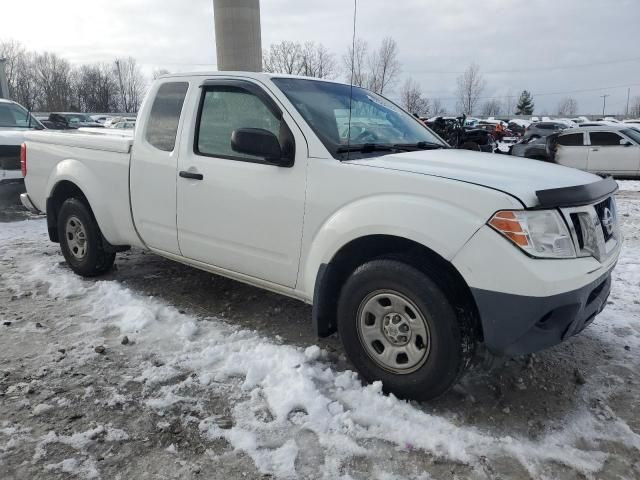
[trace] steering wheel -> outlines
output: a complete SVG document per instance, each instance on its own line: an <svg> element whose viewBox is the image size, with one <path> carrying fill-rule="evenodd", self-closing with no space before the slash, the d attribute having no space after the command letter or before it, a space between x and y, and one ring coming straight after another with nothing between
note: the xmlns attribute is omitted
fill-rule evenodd
<svg viewBox="0 0 640 480"><path fill-rule="evenodd" d="M356 143L365 143L374 142L380 138L374 133L366 130L362 132L354 139L355 144Z"/></svg>

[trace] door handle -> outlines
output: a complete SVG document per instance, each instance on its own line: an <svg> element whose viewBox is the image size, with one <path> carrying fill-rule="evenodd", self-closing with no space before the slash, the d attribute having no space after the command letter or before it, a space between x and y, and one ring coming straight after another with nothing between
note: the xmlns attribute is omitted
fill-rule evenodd
<svg viewBox="0 0 640 480"><path fill-rule="evenodd" d="M599 148L591 148L591 151L599 151Z"/></svg>
<svg viewBox="0 0 640 480"><path fill-rule="evenodd" d="M183 178L195 180L203 180L203 176L202 174L188 171L179 171L179 176Z"/></svg>

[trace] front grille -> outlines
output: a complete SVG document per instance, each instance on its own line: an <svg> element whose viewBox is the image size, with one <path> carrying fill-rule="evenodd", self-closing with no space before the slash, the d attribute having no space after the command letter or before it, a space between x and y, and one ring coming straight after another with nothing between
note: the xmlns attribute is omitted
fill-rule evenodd
<svg viewBox="0 0 640 480"><path fill-rule="evenodd" d="M611 198L609 198L604 201L595 205L596 214L597 214L604 237L605 242L612 238L614 233L616 220L615 215L615 209Z"/></svg>
<svg viewBox="0 0 640 480"><path fill-rule="evenodd" d="M612 196L605 200L595 204L577 207L562 208L561 210L570 229L575 248L579 257L592 256L601 262L608 257L618 244L619 233L616 215L615 201Z"/></svg>

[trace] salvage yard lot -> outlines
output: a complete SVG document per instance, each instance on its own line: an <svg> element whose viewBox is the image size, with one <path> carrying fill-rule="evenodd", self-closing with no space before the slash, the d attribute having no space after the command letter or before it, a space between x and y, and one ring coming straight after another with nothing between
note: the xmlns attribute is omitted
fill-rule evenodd
<svg viewBox="0 0 640 480"><path fill-rule="evenodd" d="M67 268L56 244L49 243L43 218L0 224L0 479L15 478L304 478L403 479L496 478L626 479L640 478L640 182L621 182L617 206L625 235L625 247L614 275L614 286L607 308L583 334L562 345L536 355L476 368L452 392L429 404L408 403L381 394L379 385L362 386L346 361L336 338L315 340L310 323L310 306L134 250L119 255L116 270L98 280L82 280Z"/></svg>

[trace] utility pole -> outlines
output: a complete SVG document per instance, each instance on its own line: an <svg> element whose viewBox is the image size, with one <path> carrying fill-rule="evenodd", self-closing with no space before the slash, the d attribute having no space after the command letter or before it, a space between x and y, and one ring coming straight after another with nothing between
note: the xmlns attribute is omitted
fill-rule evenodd
<svg viewBox="0 0 640 480"><path fill-rule="evenodd" d="M8 85L5 68L6 59L0 57L0 98L9 98L9 94Z"/></svg>
<svg viewBox="0 0 640 480"><path fill-rule="evenodd" d="M217 60L217 67L219 71L247 71L258 72L262 71L262 57L260 11L260 0L213 0L215 33Z"/></svg>
<svg viewBox="0 0 640 480"><path fill-rule="evenodd" d="M123 106L125 113L128 113L128 109L123 84L121 72L120 61L119 59L116 59L115 62L118 74L120 87Z"/></svg>
<svg viewBox="0 0 640 480"><path fill-rule="evenodd" d="M607 97L611 95L609 94L605 94L600 96L602 99L603 97L603 109L602 114L603 118L605 116L606 100Z"/></svg>
<svg viewBox="0 0 640 480"><path fill-rule="evenodd" d="M627 117L629 116L629 112L630 94L630 88L629 86L628 91L627 99L626 110L625 117Z"/></svg>

